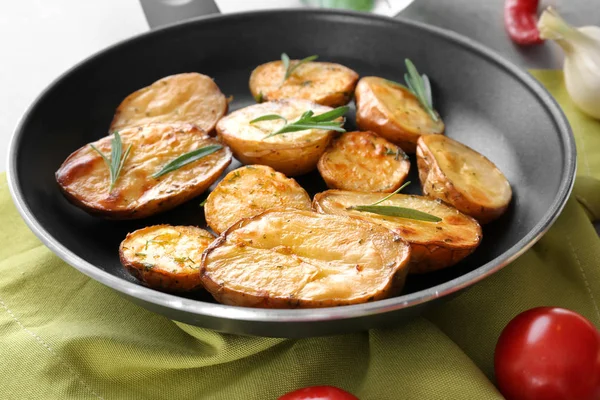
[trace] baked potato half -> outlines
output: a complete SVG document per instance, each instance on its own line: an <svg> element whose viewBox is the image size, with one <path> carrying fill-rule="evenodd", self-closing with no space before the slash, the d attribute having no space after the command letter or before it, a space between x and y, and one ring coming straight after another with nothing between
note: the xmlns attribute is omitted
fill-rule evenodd
<svg viewBox="0 0 600 400"><path fill-rule="evenodd" d="M305 210L312 210L311 199L304 189L293 179L287 177L268 166L258 165L240 167L228 173L225 177L208 196L204 207L207 224L215 233L220 234L236 222L244 218L251 217L271 208L289 208Z"/></svg>
<svg viewBox="0 0 600 400"><path fill-rule="evenodd" d="M401 148L370 132L346 132L333 141L319 160L318 167L320 173L329 188L366 192L392 192L400 187L408 175L410 164L408 157Z"/></svg>
<svg viewBox="0 0 600 400"><path fill-rule="evenodd" d="M193 126L178 126L163 124L155 124L142 127L130 128L119 131L124 154L131 145L128 157L124 159L122 169L112 189L111 184L110 171L101 155L90 146L92 145L106 157L110 157L114 134L82 147L73 153L65 160L56 173L56 179L62 191L72 203L92 214L112 219L134 219L143 218L172 208L203 193L222 173L230 163L232 158L230 150L219 141ZM221 146L215 152L156 178L152 176L172 161L185 154L209 146Z"/></svg>
<svg viewBox="0 0 600 400"><path fill-rule="evenodd" d="M118 107L110 127L110 132L134 126L142 126L154 123L185 124L192 124L208 133L212 133L218 120L228 111L228 101L211 77L197 73L183 73L165 77L127 96Z"/></svg>
<svg viewBox="0 0 600 400"><path fill-rule="evenodd" d="M482 237L482 230L476 220L441 202L423 196L396 194L380 204L409 208L428 213L441 218L441 222L428 222L404 218L381 215L374 213L347 209L352 206L372 204L382 198L382 194L353 192L336 190L330 190L314 195L313 207L317 212L336 215L345 215L376 223L390 229L409 242L411 249L410 274L429 272L452 266L473 252L480 242Z"/></svg>
<svg viewBox="0 0 600 400"><path fill-rule="evenodd" d="M407 242L386 228L361 220L342 216L318 214L310 211L273 209L236 223L220 236L205 252L202 260L201 279L205 288L221 303L231 305L267 308L303 308L326 307L361 303L386 298L399 292L403 286L410 256L410 248Z"/></svg>
<svg viewBox="0 0 600 400"><path fill-rule="evenodd" d="M438 121L434 121L423 107L413 93L405 87L391 81L378 77L362 77L357 85L355 92L356 112L356 121L359 128L364 131L371 131L398 145L406 152L411 154L415 152L418 138L424 135L433 134L443 134L445 127L440 117Z"/></svg>
<svg viewBox="0 0 600 400"><path fill-rule="evenodd" d="M319 104L334 107L346 105L351 99L359 76L356 72L342 65L328 62L306 62L298 66L288 78L284 80L286 69L282 61L273 61L259 66L253 70L250 77L249 84L252 95L259 101L267 101L294 98L309 100ZM292 67L300 60L291 60L290 63Z"/></svg>
<svg viewBox="0 0 600 400"><path fill-rule="evenodd" d="M450 138L439 135L422 136L418 141L417 156L419 175L424 195L439 199L455 207L462 212L473 217L483 224L487 223L499 217L507 209L512 197L512 192L509 182L500 170L488 159L473 149Z"/></svg>
<svg viewBox="0 0 600 400"><path fill-rule="evenodd" d="M210 233L197 227L189 226L157 225L143 228L128 234L119 247L120 261L129 273L151 288L168 292L184 292L193 290L201 287L200 274L201 257L204 250L213 242L214 238Z"/></svg>
<svg viewBox="0 0 600 400"><path fill-rule="evenodd" d="M217 133L232 150L236 158L245 164L256 164L267 165L288 176L294 176L306 173L314 169L319 159L334 136L336 132L329 130L310 129L267 137L271 133L278 129L286 123L281 120L262 121L251 124L250 121L262 116L276 113L291 122L298 120L304 112L311 110L317 115L333 110L329 107L322 106L307 100L295 99L288 99L252 105L236 111L221 119L217 125Z"/></svg>

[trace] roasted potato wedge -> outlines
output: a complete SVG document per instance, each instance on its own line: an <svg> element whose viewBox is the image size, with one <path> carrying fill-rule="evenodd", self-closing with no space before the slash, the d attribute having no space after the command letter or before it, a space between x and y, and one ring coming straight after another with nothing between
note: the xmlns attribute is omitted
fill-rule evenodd
<svg viewBox="0 0 600 400"><path fill-rule="evenodd" d="M428 213L443 219L439 222L427 222L403 218L380 215L373 213L347 209L352 206L371 204L383 198L382 194L352 192L336 190L329 190L315 195L313 203L313 207L317 212L338 215L345 215L376 223L392 230L409 242L411 249L410 273L422 273L442 269L455 264L473 252L480 242L482 237L481 227L476 220L441 202L422 196L397 194L380 204L404 207Z"/></svg>
<svg viewBox="0 0 600 400"><path fill-rule="evenodd" d="M373 132L398 145L405 151L411 154L415 152L418 138L423 135L434 134L443 134L445 126L440 117L436 123L422 107L417 99L409 90L402 86L382 78L376 77L362 77L358 83L355 93L355 100L357 109L356 116L357 125L361 130Z"/></svg>
<svg viewBox="0 0 600 400"><path fill-rule="evenodd" d="M231 148L236 158L245 164L256 164L267 165L288 176L301 175L314 169L319 159L336 132L312 129L278 135L268 138L264 138L278 129L285 123L281 120L263 121L252 124L249 122L263 115L276 114L283 116L290 122L297 120L304 112L311 110L317 115L330 111L330 107L322 106L307 100L289 99L252 105L236 111L221 119L217 125L217 132Z"/></svg>
<svg viewBox="0 0 600 400"><path fill-rule="evenodd" d="M267 166L257 165L242 167L230 172L225 177L209 195L204 206L206 220L209 227L219 235L236 222L244 218L251 217L271 208L290 208L304 210L312 210L311 199L304 189L293 179L289 178Z"/></svg>
<svg viewBox="0 0 600 400"><path fill-rule="evenodd" d="M488 159L474 150L450 138L440 135L422 136L418 142L417 159L420 179L423 193L428 196L439 199L455 207L462 212L473 217L483 224L487 223L499 217L507 209L512 197L512 192L509 182L500 170Z"/></svg>
<svg viewBox="0 0 600 400"><path fill-rule="evenodd" d="M361 303L385 298L400 292L405 279L410 253L409 244L386 228L362 220L340 216L319 214L309 211L272 209L263 213L236 223L220 236L204 253L202 262L201 279L204 286L219 302L230 305L269 308L297 308L326 307Z"/></svg>
<svg viewBox="0 0 600 400"><path fill-rule="evenodd" d="M217 122L227 111L229 102L212 79L205 75L197 73L183 73L165 77L127 96L118 107L110 127L110 132L136 126L142 126L154 123L185 124L192 124L208 133L212 133Z"/></svg>
<svg viewBox="0 0 600 400"><path fill-rule="evenodd" d="M128 234L119 247L120 261L128 272L148 286L158 290L170 292L181 292L190 291L201 287L200 274L201 256L204 250L213 242L214 238L210 233L198 227L188 226L157 225L143 228Z"/></svg>
<svg viewBox="0 0 600 400"><path fill-rule="evenodd" d="M249 84L252 95L259 101L267 101L292 98L309 100L319 104L334 107L345 105L351 100L354 89L358 80L358 73L342 65L328 62L310 62L304 63L297 67L289 77L284 81L286 69L281 61L274 61L258 66L251 74ZM299 60L290 60L291 64L297 63Z"/></svg>
<svg viewBox="0 0 600 400"><path fill-rule="evenodd" d="M319 172L329 188L367 192L392 192L399 188L406 178L410 168L410 162L402 149L371 132L347 132L332 142L320 159L318 165Z"/></svg>
<svg viewBox="0 0 600 400"><path fill-rule="evenodd" d="M89 145L84 146L70 155L64 162L56 173L56 179L63 192L72 203L93 214L111 219L134 219L146 217L172 208L202 193L217 179L230 163L232 158L230 150L216 139L209 136L194 126L177 126L162 124L155 124L142 127L124 129L120 131L123 153L127 147L132 147L113 189L110 191L110 176L109 169L100 155ZM200 159L157 178L151 177L167 164L178 157L189 152L210 145L222 145L221 149ZM112 135L91 143L108 158L111 153Z"/></svg>

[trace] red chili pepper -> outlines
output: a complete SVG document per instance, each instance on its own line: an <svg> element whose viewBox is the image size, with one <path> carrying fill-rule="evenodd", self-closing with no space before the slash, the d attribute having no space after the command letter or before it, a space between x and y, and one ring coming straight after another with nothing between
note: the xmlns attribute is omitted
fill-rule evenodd
<svg viewBox="0 0 600 400"><path fill-rule="evenodd" d="M521 45L527 45L538 44L542 42L537 27L537 20L538 22L537 11L540 0L506 0L504 10L504 18L505 28L512 41Z"/></svg>

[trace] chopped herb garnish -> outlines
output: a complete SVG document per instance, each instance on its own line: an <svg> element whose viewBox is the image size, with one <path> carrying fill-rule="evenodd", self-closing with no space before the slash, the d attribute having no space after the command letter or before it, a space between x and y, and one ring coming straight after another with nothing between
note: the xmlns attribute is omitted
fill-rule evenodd
<svg viewBox="0 0 600 400"><path fill-rule="evenodd" d="M134 256L142 257L146 257L146 254L144 253L139 252L134 254L136 255Z"/></svg>
<svg viewBox="0 0 600 400"><path fill-rule="evenodd" d="M290 123L284 117L275 114L271 114L260 117L250 121L251 124L262 121L280 119L285 120L285 125L278 130L267 135L265 139L281 134L290 132L294 132L311 129L328 130L332 130L338 132L345 132L345 129L341 127L345 121L334 121L347 113L350 108L346 106L341 106L325 113L321 114L315 116L313 111L309 110L303 113L297 121Z"/></svg>
<svg viewBox="0 0 600 400"><path fill-rule="evenodd" d="M173 260L179 263L186 263L184 262L189 261L193 264L197 264L188 256L184 256L186 257L173 257Z"/></svg>
<svg viewBox="0 0 600 400"><path fill-rule="evenodd" d="M210 145L189 152L184 154L180 156L168 163L159 171L151 176L155 179L165 174L173 171L198 160L223 148L223 146L219 145Z"/></svg>
<svg viewBox="0 0 600 400"><path fill-rule="evenodd" d="M241 175L239 171L235 171L232 176L232 177L228 179L228 182L232 182L241 177Z"/></svg>
<svg viewBox="0 0 600 400"><path fill-rule="evenodd" d="M289 57L286 53L281 53L281 59L285 69L285 73L283 81L287 80L299 66L305 63L316 60L318 57L317 55L313 55L305 58L294 63L292 63Z"/></svg>
<svg viewBox="0 0 600 400"><path fill-rule="evenodd" d="M208 197L204 199L199 205L200 207L204 207L208 199Z"/></svg>
<svg viewBox="0 0 600 400"><path fill-rule="evenodd" d="M264 100L264 96L262 92L259 92L255 97L255 101L258 103L262 103Z"/></svg>
<svg viewBox="0 0 600 400"><path fill-rule="evenodd" d="M142 266L143 264L145 270L147 271L152 269L156 266L154 264L148 263L142 263Z"/></svg>
<svg viewBox="0 0 600 400"><path fill-rule="evenodd" d="M363 212L368 212L381 215L397 217L430 222L438 222L443 220L436 216L410 208L395 206L384 206L379 204L388 199L399 192L408 185L411 183L407 182L395 191L381 199L369 205L360 205L348 207L347 209Z"/></svg>
<svg viewBox="0 0 600 400"><path fill-rule="evenodd" d="M127 149L122 157L122 142L119 133L115 130L111 144L111 156L110 160L98 149L94 145L90 144L90 147L102 157L109 170L110 176L110 180L109 193L113 188L116 183L131 149L131 144Z"/></svg>
<svg viewBox="0 0 600 400"><path fill-rule="evenodd" d="M422 106L434 122L438 122L439 118L437 112L433 109L431 87L429 79L425 74L420 75L411 60L405 58L405 63L408 71L404 76L408 88L417 98Z"/></svg>
<svg viewBox="0 0 600 400"><path fill-rule="evenodd" d="M400 154L401 154L401 150L398 146L396 150L396 151L386 147L386 151L385 155L394 155L394 158L396 161L399 160Z"/></svg>

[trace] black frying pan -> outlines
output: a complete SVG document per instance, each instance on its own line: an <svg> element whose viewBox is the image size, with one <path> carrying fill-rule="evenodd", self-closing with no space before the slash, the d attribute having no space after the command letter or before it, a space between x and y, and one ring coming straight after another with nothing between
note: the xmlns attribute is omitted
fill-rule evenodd
<svg viewBox="0 0 600 400"><path fill-rule="evenodd" d="M10 187L20 212L34 233L55 253L77 269L148 309L177 320L230 333L291 337L312 336L360 330L402 322L445 297L494 273L526 250L550 227L565 203L573 183L575 168L575 144L564 116L549 94L529 75L473 41L447 31L412 22L348 12L332 11L290 10L219 16L194 20L144 34L110 48L76 66L51 85L32 105L15 132L10 148L8 176ZM144 288L120 266L116 249L128 231L155 223L205 224L198 199L164 214L143 221L113 222L93 218L65 201L54 180L54 172L72 151L105 135L116 107L126 95L164 76L182 72L196 71L212 76L225 94L234 96L232 110L254 103L248 89L249 74L256 65L278 58L283 51L296 58L318 53L321 60L343 63L363 75L377 75L398 81L402 80L404 58L411 58L432 80L435 103L447 126L447 134L483 153L501 168L512 184L515 197L506 215L484 228L484 240L475 253L453 268L421 276L410 276L402 296L366 304L322 309L290 310L253 309L218 305L205 292L184 298ZM297 179L311 194L326 188L317 172ZM354 129L354 116L350 114L347 129ZM418 182L414 160L412 182ZM412 185L412 192L418 192L418 185Z"/></svg>

